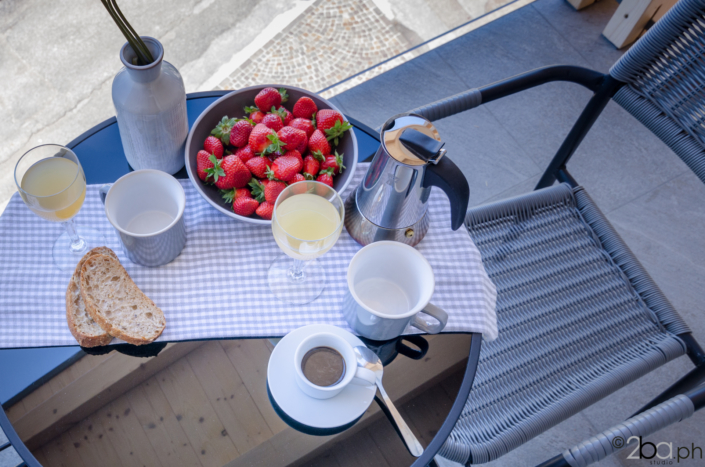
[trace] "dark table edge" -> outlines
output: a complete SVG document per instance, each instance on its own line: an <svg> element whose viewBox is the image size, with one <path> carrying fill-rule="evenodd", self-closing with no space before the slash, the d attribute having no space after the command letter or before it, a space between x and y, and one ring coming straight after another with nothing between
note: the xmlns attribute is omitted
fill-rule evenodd
<svg viewBox="0 0 705 467"><path fill-rule="evenodd" d="M410 467L420 467L428 465L433 459L447 439L460 416L471 391L478 364L482 338L480 333L470 333L472 337L468 361L460 388L450 411L441 427L421 456ZM18 436L5 414L4 410L0 410L0 425L14 448L29 467L42 467ZM100 123L67 144L67 148L73 148L99 131L117 122L115 116ZM193 99L219 97L228 94L229 90L210 91L191 93L187 94L187 99ZM355 119L348 117L349 121L356 127L373 138L379 139L379 133L373 129Z"/></svg>

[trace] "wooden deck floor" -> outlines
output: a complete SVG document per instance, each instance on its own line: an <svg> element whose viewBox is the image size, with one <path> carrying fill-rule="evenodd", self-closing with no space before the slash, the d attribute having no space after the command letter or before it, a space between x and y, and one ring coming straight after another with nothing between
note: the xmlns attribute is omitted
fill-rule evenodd
<svg viewBox="0 0 705 467"><path fill-rule="evenodd" d="M87 401L76 411L87 410L75 423L68 423L52 406L71 405L72 399L87 394L74 394L77 380L84 383L91 374L101 375L101 369L116 359L134 364L135 359L118 354L83 358L26 397L7 411L12 423L30 433L51 433L51 438L35 434L28 444L39 461L45 466L143 466L302 465L376 465L385 466L410 465L413 461L389 422L374 403L360 423L346 432L332 437L315 437L303 435L288 427L275 413L266 395L266 368L273 346L266 339L175 344L189 350L163 368L141 380L140 375L148 366L144 364L132 369L129 378L139 382L125 391L114 393L125 385L119 382L108 388L96 388L94 400ZM389 368L387 387L392 397L399 394L400 410L423 444L428 444L445 417L458 389L470 340L468 336L446 336L432 341L431 350L424 361L415 362L400 356ZM57 420L41 422L38 414L52 410ZM427 378L410 377L411 369L429 373ZM26 425L32 421L36 424L55 424L34 429ZM410 381L421 381L419 387L411 387Z"/></svg>

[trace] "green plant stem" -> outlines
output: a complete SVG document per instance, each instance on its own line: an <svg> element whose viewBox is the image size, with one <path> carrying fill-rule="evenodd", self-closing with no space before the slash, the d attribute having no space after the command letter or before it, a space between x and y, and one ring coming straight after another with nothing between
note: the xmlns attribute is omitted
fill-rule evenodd
<svg viewBox="0 0 705 467"><path fill-rule="evenodd" d="M104 6L136 54L139 60L144 65L148 64L154 61L149 51L144 44L138 35L136 39L123 23L110 2L110 0L101 0Z"/></svg>
<svg viewBox="0 0 705 467"><path fill-rule="evenodd" d="M138 59L143 59L142 54L137 45L134 39L126 29L117 16L112 7L108 2L108 0L101 0L101 1L113 20L137 55Z"/></svg>
<svg viewBox="0 0 705 467"><path fill-rule="evenodd" d="M117 4L117 0L113 0L114 9L122 20L127 28L133 35L136 41L143 51L145 55L148 60L146 63L151 63L155 61L150 51L139 35L129 23Z"/></svg>

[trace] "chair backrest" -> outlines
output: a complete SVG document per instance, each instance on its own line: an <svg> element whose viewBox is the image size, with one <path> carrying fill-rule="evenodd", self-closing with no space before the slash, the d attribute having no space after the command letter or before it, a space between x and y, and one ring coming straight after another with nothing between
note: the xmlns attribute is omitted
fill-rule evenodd
<svg viewBox="0 0 705 467"><path fill-rule="evenodd" d="M681 0L665 15L614 64L610 71L612 77L628 84L618 91L614 99L671 147L705 184L705 0Z"/></svg>

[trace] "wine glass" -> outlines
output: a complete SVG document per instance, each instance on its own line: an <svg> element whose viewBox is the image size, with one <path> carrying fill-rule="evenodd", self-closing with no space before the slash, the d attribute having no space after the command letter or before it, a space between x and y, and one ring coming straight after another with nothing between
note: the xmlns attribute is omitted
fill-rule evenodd
<svg viewBox="0 0 705 467"><path fill-rule="evenodd" d="M92 248L105 245L105 238L99 231L85 227L79 228L75 225L73 219L83 205L86 193L86 182L84 173L78 157L69 149L60 145L46 144L34 148L25 153L16 164L14 175L18 190L24 202L32 212L49 221L63 223L66 232L58 237L53 246L52 256L55 264L61 271L72 271L85 252Z"/></svg>
<svg viewBox="0 0 705 467"><path fill-rule="evenodd" d="M343 201L335 190L327 185L314 181L302 181L290 185L281 192L276 201L272 218L272 229L275 241L285 254L275 260L268 271L268 281L271 292L282 301L292 304L303 304L311 302L319 296L326 284L326 275L324 267L315 259L326 253L336 242L341 232L345 215Z"/></svg>

